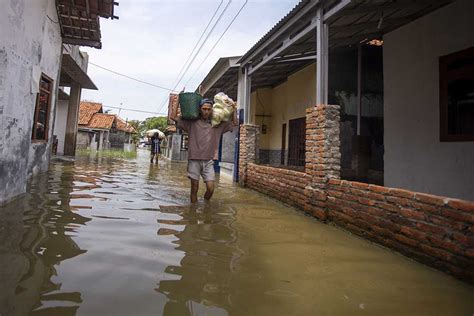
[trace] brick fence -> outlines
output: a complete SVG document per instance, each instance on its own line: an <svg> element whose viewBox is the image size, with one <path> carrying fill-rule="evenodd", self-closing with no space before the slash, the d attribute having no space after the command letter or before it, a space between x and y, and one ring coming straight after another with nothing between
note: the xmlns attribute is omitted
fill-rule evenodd
<svg viewBox="0 0 474 316"><path fill-rule="evenodd" d="M241 155L239 161L241 165L240 174L241 184L245 185L303 210L323 221L331 222L356 234L395 250L403 254L474 284L474 202L460 200L357 182L340 180L339 106L321 105L307 110L306 163L304 172L283 169L256 164L258 145L258 127L254 125L241 125Z"/></svg>

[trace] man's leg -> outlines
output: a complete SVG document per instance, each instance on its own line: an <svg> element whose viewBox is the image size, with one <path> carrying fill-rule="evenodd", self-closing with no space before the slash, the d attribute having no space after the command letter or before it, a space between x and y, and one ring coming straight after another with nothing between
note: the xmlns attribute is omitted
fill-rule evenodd
<svg viewBox="0 0 474 316"><path fill-rule="evenodd" d="M190 179L191 183L191 193L190 200L191 198L191 203L196 203L197 201L197 195L199 187L199 180Z"/></svg>
<svg viewBox="0 0 474 316"><path fill-rule="evenodd" d="M211 160L204 163L203 164L203 169L202 174L204 181L206 184L206 189L207 189L205 194L204 197L205 200L210 200L214 192L215 184L215 179L214 162L215 161Z"/></svg>
<svg viewBox="0 0 474 316"><path fill-rule="evenodd" d="M207 181L206 184L206 189L207 189L205 193L204 198L206 200L210 200L213 194L215 185L214 182L215 181Z"/></svg>

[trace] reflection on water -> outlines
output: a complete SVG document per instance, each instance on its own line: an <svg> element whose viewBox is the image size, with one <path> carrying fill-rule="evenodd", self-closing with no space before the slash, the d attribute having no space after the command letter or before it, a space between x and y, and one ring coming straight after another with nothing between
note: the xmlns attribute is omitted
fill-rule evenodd
<svg viewBox="0 0 474 316"><path fill-rule="evenodd" d="M81 157L74 163L53 162L49 173L36 178L29 186L29 193L0 210L0 315L305 315L363 314L468 315L474 314L473 288L437 271L431 269L330 226L321 224L257 193L236 187L226 180L220 181L214 200L209 203L188 204L189 189L183 165L160 161L159 165L149 165L147 153L140 153L135 160L121 160Z"/></svg>
<svg viewBox="0 0 474 316"><path fill-rule="evenodd" d="M242 253L237 244L237 231L231 226L234 219L234 212L223 215L214 213L210 203L202 206L172 207L161 207L161 212L178 215L178 220L159 219L160 227L157 233L162 236L173 235L178 238L172 242L177 245L176 249L184 252L184 256L178 265L170 265L166 267L165 272L178 278L160 281L156 290L166 295L168 299L164 309L164 314L177 315L192 315L199 301L216 315L226 315L232 304L230 289L231 275L237 273L236 264ZM181 231L175 229L179 227L183 227Z"/></svg>

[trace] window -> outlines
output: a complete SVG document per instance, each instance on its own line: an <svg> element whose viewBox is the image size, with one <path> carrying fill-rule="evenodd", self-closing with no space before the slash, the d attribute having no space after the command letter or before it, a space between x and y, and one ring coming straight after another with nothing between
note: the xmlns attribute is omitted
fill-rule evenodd
<svg viewBox="0 0 474 316"><path fill-rule="evenodd" d="M53 80L46 76L47 75L42 74L40 80L39 93L37 94L32 133L32 140L37 141L47 141L48 137L49 120L51 100L53 87Z"/></svg>
<svg viewBox="0 0 474 316"><path fill-rule="evenodd" d="M439 61L440 77L440 141L474 141L474 47L471 48L445 56L441 57Z"/></svg>

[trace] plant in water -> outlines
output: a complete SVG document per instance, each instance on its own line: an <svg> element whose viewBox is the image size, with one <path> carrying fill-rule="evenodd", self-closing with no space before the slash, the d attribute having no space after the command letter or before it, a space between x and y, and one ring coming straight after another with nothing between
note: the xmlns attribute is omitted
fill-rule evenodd
<svg viewBox="0 0 474 316"><path fill-rule="evenodd" d="M81 156L94 156L110 158L116 158L131 159L136 158L138 152L134 151L129 151L131 152L120 150L114 150L114 149L98 151L93 151L89 149L81 149L76 152L76 155Z"/></svg>

